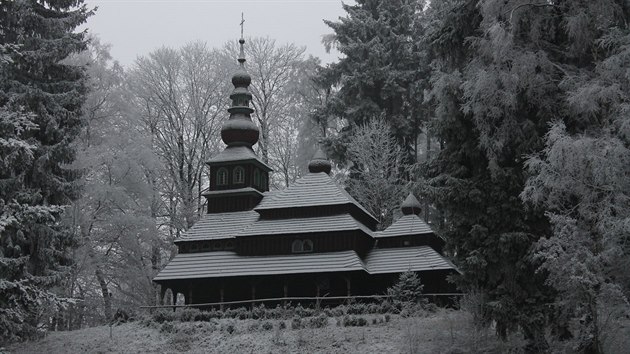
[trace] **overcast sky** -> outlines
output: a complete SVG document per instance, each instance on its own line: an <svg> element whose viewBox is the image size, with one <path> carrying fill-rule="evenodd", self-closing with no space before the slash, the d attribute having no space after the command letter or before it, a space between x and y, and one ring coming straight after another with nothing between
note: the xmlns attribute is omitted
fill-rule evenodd
<svg viewBox="0 0 630 354"><path fill-rule="evenodd" d="M306 52L320 58L326 63L337 60L338 53L327 54L321 42L322 35L332 33L331 29L323 23L323 19L336 20L341 16L345 16L340 0L166 0L85 0L89 8L98 7L96 14L89 19L87 25L89 31L98 35L102 42L112 44L111 53L114 58L126 66L130 65L138 55L145 55L163 45L178 47L189 41L204 40L211 46L218 47L229 40L237 40L240 36L240 27L241 11L245 14L245 36L268 36L275 39L280 43L292 42L306 47ZM344 1L353 4L352 0Z"/></svg>

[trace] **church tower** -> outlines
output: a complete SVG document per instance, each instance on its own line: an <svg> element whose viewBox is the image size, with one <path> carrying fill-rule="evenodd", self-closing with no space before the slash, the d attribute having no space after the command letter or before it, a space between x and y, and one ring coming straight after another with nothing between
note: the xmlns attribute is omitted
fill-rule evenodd
<svg viewBox="0 0 630 354"><path fill-rule="evenodd" d="M251 82L251 76L245 71L244 39L240 38L239 68L232 78L234 89L230 96L232 104L228 110L230 117L223 125L221 132L221 139L227 146L224 150L207 162L210 168L210 184L209 191L204 194L208 202L208 213L230 212L251 210L258 204L263 197L263 193L269 190L269 173L272 169L257 157L252 148L259 140L259 129L251 119L251 115L255 110L249 106L252 96L248 89Z"/></svg>

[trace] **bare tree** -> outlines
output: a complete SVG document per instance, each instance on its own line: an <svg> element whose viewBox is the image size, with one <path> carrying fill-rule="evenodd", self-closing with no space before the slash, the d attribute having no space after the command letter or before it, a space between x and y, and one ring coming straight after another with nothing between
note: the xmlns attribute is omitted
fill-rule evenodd
<svg viewBox="0 0 630 354"><path fill-rule="evenodd" d="M253 96L252 103L255 109L254 117L260 128L260 138L258 144L263 161L270 162L270 154L269 150L273 140L272 134L275 126L287 124L287 120L293 119L289 116L299 97L295 89L294 83L299 81L300 67L304 60L305 47L299 47L294 44L285 44L281 46L276 45L276 41L267 37L263 38L257 37L247 39L245 47L247 69L252 78L252 83L250 87ZM225 61L237 63L233 60L238 56L238 50L236 42L228 42L224 48Z"/></svg>
<svg viewBox="0 0 630 354"><path fill-rule="evenodd" d="M384 228L391 224L393 212L400 204L404 198L407 191L407 182L404 177L409 167L405 163L405 155L392 133L389 126L383 118L374 118L363 125L356 128L349 141L347 151L351 161L355 164L352 168L347 183L349 192L379 220L379 227Z"/></svg>
<svg viewBox="0 0 630 354"><path fill-rule="evenodd" d="M287 187L295 181L300 175L299 166L297 161L299 144L298 135L298 130L296 126L298 122L287 120L286 124L277 125L273 131L274 140L269 149L271 154L270 164L278 178L271 179L274 184L276 188Z"/></svg>
<svg viewBox="0 0 630 354"><path fill-rule="evenodd" d="M91 38L89 51L73 57L70 61L87 64L90 92L83 107L84 116L87 123L78 141L78 152L75 165L84 172L82 176L83 194L65 214L67 220L80 237L81 243L74 256L76 266L67 282L68 296L82 298L76 309L70 308L56 322L57 326L63 324L70 328L77 328L84 324L93 325L112 318L113 307L129 307L151 303L156 290L151 280L157 273L157 265L152 263L155 254L168 247L157 230L153 207L154 196L152 182L160 163L151 150L150 137L141 130L142 122L130 111L124 87L124 71L109 55L108 46L100 44L97 38Z"/></svg>
<svg viewBox="0 0 630 354"><path fill-rule="evenodd" d="M131 72L129 81L134 101L145 126L152 137L153 148L160 157L165 169L165 174L161 179L162 209L166 214L167 218L166 222L172 237L177 237L181 232L192 226L199 214L202 204L200 195L201 187L206 181L204 167L212 152L218 150L219 132L229 93L226 68L222 66L218 53L199 41L185 45L182 49L161 48L144 57L138 58Z"/></svg>

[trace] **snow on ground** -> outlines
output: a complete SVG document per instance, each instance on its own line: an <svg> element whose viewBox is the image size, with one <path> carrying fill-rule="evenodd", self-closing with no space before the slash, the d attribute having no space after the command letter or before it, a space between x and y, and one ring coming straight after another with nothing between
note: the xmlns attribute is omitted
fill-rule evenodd
<svg viewBox="0 0 630 354"><path fill-rule="evenodd" d="M480 344L477 338L471 338L466 319L457 311L441 311L424 316L408 318L392 315L390 322L385 322L385 315L362 315L369 323L363 327L345 327L339 324L343 318L328 317L328 323L322 328L291 329L291 320L240 320L224 319L205 322L173 322L144 324L140 322L127 323L112 327L111 339L109 326L105 326L66 332L52 332L40 341L17 344L7 348L10 353L220 353L403 353L465 353L476 351L471 346L471 339ZM263 329L264 322L271 322L272 329ZM280 322L285 322L286 329L280 329Z"/></svg>

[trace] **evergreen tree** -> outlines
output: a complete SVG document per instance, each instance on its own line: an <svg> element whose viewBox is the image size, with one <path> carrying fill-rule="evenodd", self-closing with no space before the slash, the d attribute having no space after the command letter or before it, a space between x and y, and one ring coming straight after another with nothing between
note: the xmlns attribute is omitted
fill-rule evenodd
<svg viewBox="0 0 630 354"><path fill-rule="evenodd" d="M91 13L80 1L30 1L9 1L0 3L0 44L3 54L0 69L0 332L6 340L22 339L32 335L45 312L63 304L64 300L52 292L52 287L61 281L65 270L71 265L70 250L76 245L72 233L60 223L60 212L77 194L76 173L63 167L73 161L75 154L71 144L81 128L80 111L85 92L83 68L67 65L62 62L68 55L85 48L84 32L74 33L75 28L84 22Z"/></svg>
<svg viewBox="0 0 630 354"><path fill-rule="evenodd" d="M521 196L532 207L546 211L553 227L553 237L541 239L536 245L536 258L542 262L541 270L548 274L547 283L559 292L559 300L554 303L554 308L562 322L555 325L564 331L557 333L572 339L568 343L570 349L588 353L618 352L625 349L610 346L630 312L628 297L630 293L630 246L630 178L630 77L626 74L630 63L630 28L627 21L630 16L630 4L619 1L604 1L595 8L588 2L576 3L566 8L565 18L574 30L568 34L573 38L574 65L565 65L564 70L571 75L563 76L560 85L565 91L567 115L558 117L545 137L545 146L542 153L530 157L527 162L528 171L531 175ZM591 14L587 19L583 17L584 12Z"/></svg>
<svg viewBox="0 0 630 354"><path fill-rule="evenodd" d="M426 303L426 299L422 297L423 285L417 273L412 271L407 271L400 274L397 282L391 287L387 291L392 300L395 305L402 306L421 303L423 299Z"/></svg>
<svg viewBox="0 0 630 354"><path fill-rule="evenodd" d="M457 265L463 274L456 280L463 290L481 288L489 300L486 306L491 319L497 321L497 331L502 336L520 326L530 342L531 350L544 350L545 305L548 301L543 277L535 274L536 266L528 259L530 247L534 241L548 232L542 214L529 211L524 208L518 197L524 186L523 154L535 152L541 145L547 117L540 116L525 94L514 92L526 89L526 84L538 77L520 67L512 73L509 69L517 67L494 61L509 60L525 63L525 57L520 61L516 49L509 57L493 52L499 48L484 48L483 44L497 43L485 37L493 32L485 29L483 7L476 1L457 1L438 2L430 9L431 23L427 39L434 57L431 98L435 106L434 134L438 136L443 147L436 158L428 164L427 174L433 193L433 201L444 215L447 224L441 231L447 240L447 245L456 258ZM548 87L543 85L533 93L540 94ZM511 79L513 86L505 87L505 79ZM515 87L521 82L525 87Z"/></svg>
<svg viewBox="0 0 630 354"><path fill-rule="evenodd" d="M326 103L326 107L317 111L318 115L332 113L348 121L348 126L332 143L334 152L333 157L342 160L346 159L345 153L348 137L356 126L366 123L369 119L383 116L389 124L399 143L410 159L413 155L421 114L420 105L423 100L422 91L427 68L424 61L424 52L418 48L415 38L421 31L418 14L422 11L423 2L415 0L359 0L356 5L342 5L348 15L337 22L325 21L334 31L334 41L337 49L345 55L339 62L331 64L320 72L317 81L339 88Z"/></svg>
<svg viewBox="0 0 630 354"><path fill-rule="evenodd" d="M457 280L464 289L481 287L489 300L486 306L500 333L520 327L529 341L528 351L541 352L546 346L544 332L554 294L547 284L559 290L547 276L554 275L546 267L536 270L545 257L531 257L538 248L537 240L551 236L552 230L542 208L526 208L519 198L527 182L527 156L543 151L558 134L548 134L550 122L560 120L568 122L572 129L583 126L584 118L575 118L576 110L567 105L567 96L577 103L591 102L579 82L597 72L594 65L605 52L596 42L608 31L615 32L628 16L622 1L568 1L546 2L452 0L432 4L427 38L433 58L433 66L431 99L435 105L436 119L433 126L443 145L443 151L428 165L427 172L432 187L434 201L445 214L446 226L442 231L463 275ZM537 173L542 165L530 160L531 172ZM552 218L556 234L558 222ZM585 110L577 116L589 116ZM542 187L539 179L534 187Z"/></svg>

